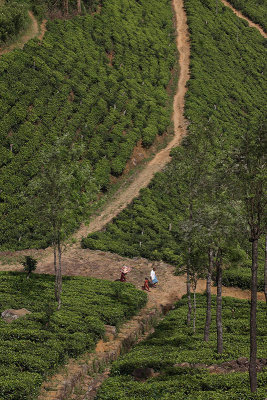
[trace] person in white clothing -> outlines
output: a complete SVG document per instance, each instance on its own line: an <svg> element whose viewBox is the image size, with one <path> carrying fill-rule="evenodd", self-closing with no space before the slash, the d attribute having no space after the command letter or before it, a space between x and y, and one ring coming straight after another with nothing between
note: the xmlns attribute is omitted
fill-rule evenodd
<svg viewBox="0 0 267 400"><path fill-rule="evenodd" d="M158 282L158 280L156 276L156 269L157 268L153 267L150 274L150 279L153 286L154 288Z"/></svg>

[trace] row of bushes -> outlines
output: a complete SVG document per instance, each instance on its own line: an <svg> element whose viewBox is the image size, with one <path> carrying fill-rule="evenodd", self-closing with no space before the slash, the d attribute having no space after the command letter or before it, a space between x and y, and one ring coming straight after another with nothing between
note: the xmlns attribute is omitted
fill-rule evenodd
<svg viewBox="0 0 267 400"><path fill-rule="evenodd" d="M136 313L146 303L147 295L135 289L134 285L89 278L63 277L62 308L57 312L54 300L54 276L33 274L29 280L24 273L0 273L0 311L11 308L17 309L25 308L32 312L25 317L18 319L9 324L0 319L0 398L7 400L33 400L38 393L42 381L69 357L75 357L84 352L93 350L98 339L105 336L105 324L113 325L119 327L123 321Z"/></svg>
<svg viewBox="0 0 267 400"><path fill-rule="evenodd" d="M191 45L190 78L186 95L185 112L189 123L188 130L189 140L183 143L185 156L190 144L190 137L200 144L195 149L196 154L206 151L206 168L212 168L208 164L208 156L215 165L225 161L233 149L237 148L245 130L252 129L254 118L262 118L266 102L263 94L265 83L264 72L265 60L264 39L253 29L248 28L247 23L234 15L231 10L218 3L218 15L216 11L216 3L209 1L190 0L185 2L188 17ZM164 172L156 174L149 187L141 191L139 198L134 200L130 206L122 212L101 232L91 234L81 242L84 247L115 252L129 257L140 256L157 260L161 259L176 265L181 265L181 256L185 250L182 245L181 221L186 213L188 205L183 197L183 190L177 177L184 170L178 152L173 151L173 160ZM241 279L244 269L240 269L233 273L229 270L224 270L224 284L234 284L247 288L246 278ZM244 240L242 228L237 235L243 255L240 254L240 265L250 264L249 243ZM228 246L226 253L230 266L233 261L237 249ZM259 289L263 289L263 259L260 260ZM198 168L193 161L191 176L194 176L194 168ZM264 243L260 243L260 252L264 251ZM229 278L235 274L235 279Z"/></svg>
<svg viewBox="0 0 267 400"><path fill-rule="evenodd" d="M215 316L216 302L214 296L212 300L212 323L210 339L208 343L203 341L203 329L205 318L205 312L206 296L197 295L197 333L192 336L192 328L186 326L187 302L186 296L177 305L175 310L170 312L156 328L154 333L147 338L144 342L140 343L126 355L117 360L112 366L111 375L98 390L97 400L118 400L127 399L146 400L162 399L171 400L178 399L202 400L206 399L215 400L227 399L232 400L263 400L266 393L267 377L266 369L258 375L259 387L256 394L250 394L248 374L243 372L234 372L223 374L213 374L202 368L182 367L175 365L179 363L202 364L210 365L235 360L240 357L249 357L249 304L245 301L237 300L230 298L223 298L223 322L224 352L220 355L216 353L216 331ZM258 317L259 337L258 358L266 357L265 349L267 342L267 333L265 321L266 315L264 303L258 305ZM133 371L138 368L148 368L153 368L157 376L151 377L145 380L138 381L133 378Z"/></svg>
<svg viewBox="0 0 267 400"><path fill-rule="evenodd" d="M230 0L229 2L238 10L239 10L252 21L258 24L263 28L266 33L267 29L267 1L265 0Z"/></svg>
<svg viewBox="0 0 267 400"><path fill-rule="evenodd" d="M46 236L45 232L38 231L35 215L27 215L27 210L23 210L22 187L27 193L27 185L40 169L40 155L43 144L54 146L57 137L67 133L76 141L83 143L86 150L83 156L91 162L92 177L95 181L97 190L105 190L109 188L111 174L117 176L122 173L137 141L141 141L145 147L150 147L158 134L162 134L170 124L171 107L166 90L176 58L171 5L170 0L165 0L159 3L155 0L130 3L125 0L111 0L103 3L100 14L82 16L67 20L49 21L42 44L36 39L29 41L24 48L5 55L0 59L0 184L1 188L0 199L0 250L43 246Z"/></svg>
<svg viewBox="0 0 267 400"><path fill-rule="evenodd" d="M16 0L13 0L1 5L0 6L0 46L17 37L20 32L26 28L29 23L28 9L27 5Z"/></svg>
<svg viewBox="0 0 267 400"><path fill-rule="evenodd" d="M56 2L53 0L23 0L29 4L36 17L40 20L43 18L48 17L54 18L56 16L65 16L64 7L64 1ZM81 6L82 10L81 10L83 14L87 12L94 12L101 3L101 0L81 0ZM68 11L69 13L67 17L77 14L77 0L68 0Z"/></svg>

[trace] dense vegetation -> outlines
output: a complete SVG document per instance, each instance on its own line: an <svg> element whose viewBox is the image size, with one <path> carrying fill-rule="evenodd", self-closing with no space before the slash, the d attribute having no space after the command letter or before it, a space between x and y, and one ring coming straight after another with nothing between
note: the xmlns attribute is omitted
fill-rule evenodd
<svg viewBox="0 0 267 400"><path fill-rule="evenodd" d="M58 20L47 22L47 32L41 45L37 39L27 42L22 51L16 50L1 57L0 64L0 172L0 250L47 246L48 241L46 229L38 224L36 218L37 214L25 206L24 200L30 180L40 172L44 142L46 151L53 150L57 138L68 134L69 142L83 144L85 149L81 157L89 161L91 168L91 177L94 184L94 192L108 189L110 180L110 174L117 176L121 174L137 142L142 141L143 146L149 147L157 135L163 133L169 125L171 108L167 103L168 98L166 90L176 58L176 52L171 5L169 0L159 2L155 0L135 2L131 4L125 0L102 1L101 13L74 18L70 20ZM64 164L60 167L64 170Z"/></svg>
<svg viewBox="0 0 267 400"><path fill-rule="evenodd" d="M11 40L16 38L19 33L26 28L29 23L29 19L27 11L27 5L17 0L11 0L4 4L0 4L0 47L7 42Z"/></svg>
<svg viewBox="0 0 267 400"><path fill-rule="evenodd" d="M264 40L255 29L248 28L247 23L239 19L227 8L219 4L216 15L216 4L211 1L187 0L185 4L187 12L191 41L190 79L188 85L185 111L189 124L189 133L180 150L174 151L172 163L163 172L156 175L149 187L141 191L141 195L102 232L92 234L83 240L83 246L98 249L108 250L129 256L142 256L154 259L162 259L171 263L181 265L188 250L184 243L188 238L190 225L188 208L194 208L197 219L192 229L202 231L202 237L212 236L216 239L216 234L220 238L228 236L232 225L239 231L234 234L235 239L223 244L228 265L238 260L240 266L250 264L249 247L244 235L246 228L241 216L243 211L238 202L232 202L230 193L225 191L231 180L231 164L234 164L233 153L239 148L245 132L252 136L256 131L260 137L259 121L263 119L266 102L265 89L266 81L264 75L265 60ZM219 234L211 231L210 227L219 219L226 224ZM235 284L239 282L243 288L248 287L235 271L236 277L231 283ZM259 289L263 290L263 274L261 274ZM264 150L264 139L260 144Z"/></svg>
<svg viewBox="0 0 267 400"><path fill-rule="evenodd" d="M49 17L54 18L60 16L64 16L68 18L73 15L77 14L78 11L77 6L77 0L69 0L64 2L64 0L57 1L51 0L23 0L28 3L30 7L39 20L45 17ZM101 4L101 0L81 0L81 13L91 12L95 11L100 4ZM64 10L64 6L67 2L67 6L68 15L66 15L66 10Z"/></svg>
<svg viewBox="0 0 267 400"><path fill-rule="evenodd" d="M104 336L105 329L104 325L109 324L119 327L122 322L137 312L146 302L146 294L137 290L130 284L122 284L118 282L111 282L98 279L77 277L63 277L63 291L62 295L63 305L60 311L56 311L54 299L54 276L33 274L28 280L26 274L16 273L0 273L0 312L10 308L18 309L25 308L32 313L9 324L0 319L0 398L7 400L33 400L37 395L42 381L69 357L75 357L84 352L93 350L98 339Z"/></svg>
<svg viewBox="0 0 267 400"><path fill-rule="evenodd" d="M203 342L203 327L205 316L205 296L198 295L197 322L197 333L192 336L192 329L185 325L187 309L185 298L178 303L175 310L170 312L156 328L154 333L113 364L111 372L111 377L107 379L98 391L97 400L121 400L125 399L134 400L152 400L156 399L177 400L203 400L209 399L216 400L222 399L237 400L262 400L266 394L267 376L266 366L264 372L259 373L259 387L256 395L249 392L248 376L247 372L229 372L225 374L212 374L202 367L194 368L189 365L183 367L174 365L179 363L202 364L210 365L214 364L219 365L226 361L236 360L240 357L249 357L249 340L248 336L249 328L249 306L247 302L230 298L223 298L223 319L225 352L219 356L216 352L216 336L215 315L211 316L213 321L209 343ZM259 341L258 358L266 357L267 333L265 320L267 315L263 304L258 304L258 329ZM152 368L160 375L139 381L135 380L132 374L136 368L145 368L148 367ZM215 297L211 304L215 307Z"/></svg>
<svg viewBox="0 0 267 400"><path fill-rule="evenodd" d="M267 29L267 1L265 0L229 0L229 4L230 3L238 10L239 10L252 21L258 24L263 28L266 33Z"/></svg>

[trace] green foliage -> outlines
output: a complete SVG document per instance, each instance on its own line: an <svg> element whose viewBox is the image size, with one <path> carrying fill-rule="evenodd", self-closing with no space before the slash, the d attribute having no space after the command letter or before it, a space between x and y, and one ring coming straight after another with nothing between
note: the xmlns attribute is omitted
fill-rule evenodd
<svg viewBox="0 0 267 400"><path fill-rule="evenodd" d="M241 265L251 265L251 258L246 233L247 226L244 222L244 209L239 202L233 202L228 192L231 169L231 155L235 149L239 152L245 131L248 138L252 138L264 150L264 143L257 134L259 126L255 123L264 119L264 112L266 105L264 68L266 67L264 41L260 34L253 29L248 28L247 23L235 16L229 9L218 2L218 14L216 14L216 1L187 0L185 4L188 17L191 44L190 77L186 96L185 111L189 124L187 138L183 140L181 148L172 150L172 162L165 168L164 172L156 174L149 187L141 191L139 198L134 200L131 205L109 224L103 232L94 233L83 239L82 243L84 247L109 251L132 257L138 256L170 262L178 266L184 266L188 253L188 239L190 234L194 244L201 242L201 253L203 264L207 266L207 261L203 260L207 252L205 248L209 240L217 243L223 241L223 257L229 269L223 271L223 283L236 285L245 288L248 284L248 269ZM259 259L259 289L263 289L263 272L264 258ZM194 212L194 223L190 222L189 215L190 201ZM216 232L212 226L221 227ZM238 162L234 165L238 170Z"/></svg>
<svg viewBox="0 0 267 400"><path fill-rule="evenodd" d="M37 265L37 260L29 256L25 256L25 260L22 263L22 264L24 267L24 271L29 275L36 269Z"/></svg>
<svg viewBox="0 0 267 400"><path fill-rule="evenodd" d="M27 4L20 2L16 0L9 0L6 4L0 5L0 45L4 44L9 41L17 37L17 36L29 23L29 19L27 11L28 9Z"/></svg>
<svg viewBox="0 0 267 400"><path fill-rule="evenodd" d="M267 1L265 0L230 0L229 2L238 10L240 10L243 14L243 15L247 17L252 21L258 24L263 28L266 33L267 29Z"/></svg>
<svg viewBox="0 0 267 400"><path fill-rule="evenodd" d="M0 311L10 308L19 308L26 307L32 313L9 324L0 319L0 397L5 399L32 400L37 398L40 386L45 377L50 374L69 357L76 357L86 351L93 351L95 344L105 333L105 324L112 324L119 326L123 321L136 313L146 302L147 298L146 294L135 289L132 284L124 284L97 279L63 277L63 285L62 306L60 311L56 311L56 306L53 300L54 295L53 276L33 274L31 279L26 279L25 275L20 273L0 273Z"/></svg>
<svg viewBox="0 0 267 400"><path fill-rule="evenodd" d="M239 372L223 374L211 374L206 369L186 368L179 367L174 364L185 362L193 364L201 363L206 365L217 364L235 359L241 356L249 357L249 306L247 302L230 298L223 298L223 320L225 352L219 356L216 352L215 296L211 297L213 308L210 343L203 342L203 328L205 317L205 310L206 296L197 295L197 334L192 336L192 328L186 327L187 301L186 296L177 304L175 310L169 312L156 328L154 333L113 364L110 377L102 385L98 391L97 400L143 399L148 400L164 399L169 400L182 399L239 400L262 400L265 394L267 379L267 371L258 373L259 383L257 394L250 394L248 374ZM258 304L259 345L259 357L263 356L267 338L267 331L264 322L266 317L264 304ZM134 381L132 373L135 369L149 367L160 374L145 381Z"/></svg>
<svg viewBox="0 0 267 400"><path fill-rule="evenodd" d="M55 144L59 138L67 134L73 146L68 157L75 158L75 145L82 144L85 150L80 159L90 162L92 178L95 184L94 193L107 190L110 186L110 174L117 176L121 174L137 142L141 140L145 146L149 146L157 134L162 134L169 125L171 110L166 91L176 59L176 52L170 0L153 0L130 3L125 0L103 1L100 14L79 16L69 20L55 20L47 22L47 31L41 44L38 39L30 40L24 47L23 51L17 50L2 56L0 62L0 198L0 250L35 247L46 247L50 240L47 230L38 224L38 216L26 207L21 191L27 192L31 179L40 177L44 146L47 153L55 151ZM97 2L85 1L85 5L95 8ZM37 1L36 7L44 3Z"/></svg>

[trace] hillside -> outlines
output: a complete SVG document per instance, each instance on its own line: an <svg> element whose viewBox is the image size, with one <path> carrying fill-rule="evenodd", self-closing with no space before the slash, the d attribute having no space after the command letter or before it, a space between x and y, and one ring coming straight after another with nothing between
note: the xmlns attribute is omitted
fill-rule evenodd
<svg viewBox="0 0 267 400"><path fill-rule="evenodd" d="M148 293L148 305L140 313L155 309L167 312L186 291L186 271L196 305L197 325L186 326L187 298L182 300L149 338L112 366L111 375L95 396L102 400L133 398L196 399L262 400L267 381L265 347L266 342L265 305L256 300L264 300L264 294L245 290L222 287L223 295L248 300L257 306L258 336L258 393L250 393L248 375L249 339L249 301L220 300L220 278L225 284L250 289L251 267L256 265L252 251L256 250L259 264L258 289L264 289L264 207L265 136L266 78L263 71L266 65L263 32L238 18L225 3L208 0L174 0L172 9L169 1L139 0L133 3L126 0L103 0L96 13L49 21L43 40L30 40L23 48L0 57L0 67L4 77L0 83L6 94L0 97L3 113L1 121L1 199L1 270L21 271L23 255L30 255L38 259L37 273L31 280L21 274L3 273L2 307L20 307L28 305L35 311L32 316L15 324L15 331L5 326L2 361L14 363L8 370L10 381L5 378L5 367L0 370L1 386L10 400L28 398L45 377L44 399L61 399L58 388L46 373L63 363L65 354L77 356L87 350L91 351L98 337L97 353L104 353L111 343L105 342L103 323L117 326L119 341L124 317L137 313L139 307L144 306L146 295L139 290L152 267L156 266L159 285ZM51 285L54 272L54 248L48 246L53 240L50 221L35 206L35 198L46 199L48 208L60 202L48 193L50 170L57 172L63 195L59 197L66 208L63 212L62 240L66 246L62 246L63 308L56 311ZM195 292L205 292L206 278L215 283L210 292L219 294L212 300L211 342L203 342L206 296L195 296ZM219 354L216 341L219 335L214 312L220 301L223 306L224 353ZM152 369L149 379L134 379L134 371L140 367ZM130 284L109 281L118 280L123 264L133 268L126 278ZM84 393L73 390L72 399L90 400L90 382ZM19 367L22 379L24 395L14 374ZM60 387L73 378L63 374L57 383ZM42 329L41 344L36 329ZM45 175L47 186L39 185ZM177 77L180 71L176 93L173 98ZM130 169L141 161L142 168ZM102 379L108 377L109 371L104 371ZM12 79L20 73L21 81ZM94 211L89 224L86 218ZM176 58L177 48L179 53L179 67ZM11 333L19 343L10 340ZM48 337L51 348L44 342ZM174 30L173 11L176 17Z"/></svg>
<svg viewBox="0 0 267 400"><path fill-rule="evenodd" d="M81 161L90 170L86 180L90 183L90 196L95 199L99 192L105 192L112 186L114 179L122 174L137 145L148 149L158 136L170 130L171 102L166 90L169 84L176 59L171 7L162 2L156 14L154 0L141 6L137 4L132 9L127 2L106 2L99 13L76 17L72 19L49 21L46 26L47 31L41 43L37 38L24 45L23 51L17 50L1 56L0 63L1 76L0 87L1 183L1 250L12 249L16 250L31 247L46 247L49 242L49 227L40 226L30 200L31 181L39 179L45 158L53 152L55 142L67 140L70 146L69 161L64 154L59 164L62 169L71 162L73 171ZM77 210L74 220L65 230L68 235L74 230L85 216ZM84 185L79 190L84 194ZM19 75L20 81L13 79ZM124 18L126 12L129 22Z"/></svg>

